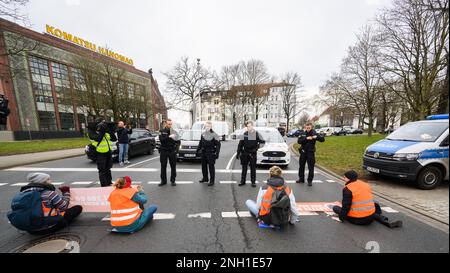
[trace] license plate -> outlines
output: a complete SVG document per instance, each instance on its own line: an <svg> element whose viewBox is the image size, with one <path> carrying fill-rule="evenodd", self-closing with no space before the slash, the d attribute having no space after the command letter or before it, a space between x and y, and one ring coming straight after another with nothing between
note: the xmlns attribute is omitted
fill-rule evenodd
<svg viewBox="0 0 450 273"><path fill-rule="evenodd" d="M380 170L376 168L368 167L367 166L367 170L371 172L378 173L380 173Z"/></svg>
<svg viewBox="0 0 450 273"><path fill-rule="evenodd" d="M280 157L269 157L268 160L273 161L278 161L283 159Z"/></svg>
<svg viewBox="0 0 450 273"><path fill-rule="evenodd" d="M197 156L194 154L187 154L183 155L186 157L193 158Z"/></svg>

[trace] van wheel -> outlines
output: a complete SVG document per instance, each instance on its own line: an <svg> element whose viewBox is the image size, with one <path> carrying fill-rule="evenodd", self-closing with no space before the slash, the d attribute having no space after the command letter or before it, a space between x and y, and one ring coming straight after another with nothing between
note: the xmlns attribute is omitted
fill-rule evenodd
<svg viewBox="0 0 450 273"><path fill-rule="evenodd" d="M442 182L443 176L442 172L438 167L432 166L428 166L430 167L425 167L419 174L416 181L417 185L420 189L426 190L430 190L435 188Z"/></svg>

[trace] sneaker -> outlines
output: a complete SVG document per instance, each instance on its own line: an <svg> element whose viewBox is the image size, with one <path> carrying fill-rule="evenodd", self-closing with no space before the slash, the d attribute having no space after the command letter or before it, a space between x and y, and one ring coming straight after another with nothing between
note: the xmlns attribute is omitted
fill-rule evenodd
<svg viewBox="0 0 450 273"><path fill-rule="evenodd" d="M126 164L131 164L131 162L127 160L128 161L123 162Z"/></svg>
<svg viewBox="0 0 450 273"><path fill-rule="evenodd" d="M124 166L124 163L122 162L121 161L119 165L122 167Z"/></svg>
<svg viewBox="0 0 450 273"><path fill-rule="evenodd" d="M402 227L402 223L403 225L402 221L394 221L396 222L392 222L389 224L390 228L395 228Z"/></svg>

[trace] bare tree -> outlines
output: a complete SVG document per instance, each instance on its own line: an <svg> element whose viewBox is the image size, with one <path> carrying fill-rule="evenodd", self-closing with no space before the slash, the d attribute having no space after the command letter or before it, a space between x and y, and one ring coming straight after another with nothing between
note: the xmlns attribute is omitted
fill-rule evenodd
<svg viewBox="0 0 450 273"><path fill-rule="evenodd" d="M309 114L305 112L303 112L300 116L299 121L298 119L297 126L300 128L304 128L307 122L308 123L311 119L311 118Z"/></svg>
<svg viewBox="0 0 450 273"><path fill-rule="evenodd" d="M180 61L169 71L163 74L167 77L166 87L167 86L166 92L171 101L169 104L170 108L188 112L191 114L191 121L193 124L195 120L194 113L195 104L199 94L211 90L211 83L213 79L213 73L208 69L200 66L199 62L191 62L188 57L182 57Z"/></svg>
<svg viewBox="0 0 450 273"><path fill-rule="evenodd" d="M268 94L268 90L260 87L263 84L268 83L271 79L266 67L263 61L259 60L252 59L244 64L244 79L248 93L246 98L249 103L252 107L255 115L255 119L258 120L261 108L267 101Z"/></svg>
<svg viewBox="0 0 450 273"><path fill-rule="evenodd" d="M441 79L448 75L448 53L449 33L449 17L448 10L449 4L448 0L395 0L392 8L386 9L378 16L377 21L382 28L383 54L383 67L386 71L385 84L407 102L412 111L412 118L416 120L422 119L435 111L442 92L438 85ZM400 89L397 85L390 84L392 78L397 78L402 84Z"/></svg>
<svg viewBox="0 0 450 273"><path fill-rule="evenodd" d="M299 113L306 109L301 105L301 97L299 94L300 90L303 86L301 81L301 77L296 73L292 72L288 72L281 77L282 79L283 85L281 88L282 96L281 94L282 104L282 110L286 119L287 129L288 132L290 128L290 124Z"/></svg>
<svg viewBox="0 0 450 273"><path fill-rule="evenodd" d="M0 0L0 18L4 18L8 20L11 20L15 22L19 22L26 23L28 20L28 16L24 14L21 12L21 8L25 6L29 1L30 0Z"/></svg>
<svg viewBox="0 0 450 273"><path fill-rule="evenodd" d="M125 70L121 68L114 66L110 60L105 60L101 62L101 74L103 77L102 83L102 87L103 95L107 97L105 101L106 108L112 112L112 116L114 120L118 120L120 117L120 106L123 93L127 91L122 89L124 85L126 74Z"/></svg>

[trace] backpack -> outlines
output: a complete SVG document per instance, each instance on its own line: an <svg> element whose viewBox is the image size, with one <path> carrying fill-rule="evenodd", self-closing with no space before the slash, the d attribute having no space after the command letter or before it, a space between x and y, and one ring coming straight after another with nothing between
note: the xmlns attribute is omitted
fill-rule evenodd
<svg viewBox="0 0 450 273"><path fill-rule="evenodd" d="M15 227L20 230L27 231L36 231L50 227L54 225L63 218L61 215L49 217L45 217L42 208L42 203L41 192L33 190L31 191L27 191L16 194L13 199L11 205L12 210L7 213L7 216L11 224Z"/></svg>
<svg viewBox="0 0 450 273"><path fill-rule="evenodd" d="M290 211L291 206L290 205L290 199L286 192L286 187L284 186L280 191L276 188L272 187L273 191L271 205L269 214L262 217L264 223L278 226L282 226L287 225L289 221Z"/></svg>

